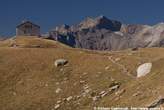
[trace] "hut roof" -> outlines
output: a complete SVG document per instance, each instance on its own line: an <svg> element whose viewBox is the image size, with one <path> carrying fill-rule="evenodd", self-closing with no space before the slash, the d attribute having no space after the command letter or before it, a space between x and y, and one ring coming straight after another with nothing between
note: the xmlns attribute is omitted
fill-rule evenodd
<svg viewBox="0 0 164 110"><path fill-rule="evenodd" d="M22 27L21 26L26 24L27 23L31 24L39 28L40 28L40 26L35 24L30 21L25 21L20 24L18 25L17 26L16 28Z"/></svg>

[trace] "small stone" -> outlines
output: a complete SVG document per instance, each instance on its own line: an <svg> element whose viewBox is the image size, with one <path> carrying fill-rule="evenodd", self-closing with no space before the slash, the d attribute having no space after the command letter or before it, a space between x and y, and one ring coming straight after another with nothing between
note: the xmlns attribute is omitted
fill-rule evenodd
<svg viewBox="0 0 164 110"><path fill-rule="evenodd" d="M85 92L81 94L82 97L86 97L86 93Z"/></svg>
<svg viewBox="0 0 164 110"><path fill-rule="evenodd" d="M101 75L98 74L96 74L95 77L97 78Z"/></svg>
<svg viewBox="0 0 164 110"><path fill-rule="evenodd" d="M90 89L86 89L85 92L85 93L89 93L91 90Z"/></svg>
<svg viewBox="0 0 164 110"><path fill-rule="evenodd" d="M92 96L90 97L92 97L96 96L96 92L94 91L92 91L90 95Z"/></svg>
<svg viewBox="0 0 164 110"><path fill-rule="evenodd" d="M154 108L159 107L164 104L164 98L163 97L159 97L157 100L153 101L154 102L149 105L148 104L148 108Z"/></svg>
<svg viewBox="0 0 164 110"><path fill-rule="evenodd" d="M61 67L60 72L63 72L65 70L62 68Z"/></svg>
<svg viewBox="0 0 164 110"><path fill-rule="evenodd" d="M77 82L76 82L72 85L75 86L77 85Z"/></svg>
<svg viewBox="0 0 164 110"><path fill-rule="evenodd" d="M28 94L31 92L29 91L25 92Z"/></svg>
<svg viewBox="0 0 164 110"><path fill-rule="evenodd" d="M45 87L48 87L48 84L45 84Z"/></svg>
<svg viewBox="0 0 164 110"><path fill-rule="evenodd" d="M98 100L96 96L92 98L93 101L97 101Z"/></svg>
<svg viewBox="0 0 164 110"><path fill-rule="evenodd" d="M135 47L130 50L132 51L137 51L138 49L138 47Z"/></svg>
<svg viewBox="0 0 164 110"><path fill-rule="evenodd" d="M63 101L66 102L68 100L65 98L63 98Z"/></svg>
<svg viewBox="0 0 164 110"><path fill-rule="evenodd" d="M117 101L121 98L119 97L117 97L113 100Z"/></svg>
<svg viewBox="0 0 164 110"><path fill-rule="evenodd" d="M138 91L138 92L135 93L131 96L135 97L140 95L142 93Z"/></svg>
<svg viewBox="0 0 164 110"><path fill-rule="evenodd" d="M80 84L84 84L86 81L81 80L80 83Z"/></svg>
<svg viewBox="0 0 164 110"><path fill-rule="evenodd" d="M56 110L61 106L58 104L56 105L55 105L54 109Z"/></svg>
<svg viewBox="0 0 164 110"><path fill-rule="evenodd" d="M84 90L90 88L88 87L90 86L86 85L82 88L84 88Z"/></svg>
<svg viewBox="0 0 164 110"><path fill-rule="evenodd" d="M114 94L119 96L122 95L125 91L125 89L123 89L118 91Z"/></svg>
<svg viewBox="0 0 164 110"><path fill-rule="evenodd" d="M101 95L105 93L105 91L102 91L98 94Z"/></svg>
<svg viewBox="0 0 164 110"><path fill-rule="evenodd" d="M79 99L80 97L81 96L76 96L76 99Z"/></svg>
<svg viewBox="0 0 164 110"><path fill-rule="evenodd" d="M56 85L59 85L61 83L57 82L56 81Z"/></svg>
<svg viewBox="0 0 164 110"><path fill-rule="evenodd" d="M100 92L99 94L102 98L108 94L108 92L104 91Z"/></svg>
<svg viewBox="0 0 164 110"><path fill-rule="evenodd" d="M91 90L88 85L86 85L83 87L84 91L84 95L85 95L91 91Z"/></svg>
<svg viewBox="0 0 164 110"><path fill-rule="evenodd" d="M84 78L82 77L84 76L80 76L80 79Z"/></svg>
<svg viewBox="0 0 164 110"><path fill-rule="evenodd" d="M101 95L102 98L108 94L108 92L106 92Z"/></svg>
<svg viewBox="0 0 164 110"><path fill-rule="evenodd" d="M62 102L59 100L58 99L57 104L60 104Z"/></svg>
<svg viewBox="0 0 164 110"><path fill-rule="evenodd" d="M116 58L115 61L120 61L122 59L120 58Z"/></svg>
<svg viewBox="0 0 164 110"><path fill-rule="evenodd" d="M128 56L132 56L134 54L132 53L128 53Z"/></svg>
<svg viewBox="0 0 164 110"><path fill-rule="evenodd" d="M110 67L108 66L104 68L106 69L104 70L109 70Z"/></svg>
<svg viewBox="0 0 164 110"><path fill-rule="evenodd" d="M13 92L13 95L16 96L18 94L15 92Z"/></svg>
<svg viewBox="0 0 164 110"><path fill-rule="evenodd" d="M60 88L57 88L55 92L58 94L59 93L62 91Z"/></svg>
<svg viewBox="0 0 164 110"><path fill-rule="evenodd" d="M116 85L111 87L108 89L111 91L113 91L119 88L119 85Z"/></svg>
<svg viewBox="0 0 164 110"><path fill-rule="evenodd" d="M110 77L110 80L113 82L116 80L112 77Z"/></svg>
<svg viewBox="0 0 164 110"><path fill-rule="evenodd" d="M75 103L78 105L80 105L80 102Z"/></svg>
<svg viewBox="0 0 164 110"><path fill-rule="evenodd" d="M87 75L89 73L85 72L84 71L83 75Z"/></svg>
<svg viewBox="0 0 164 110"><path fill-rule="evenodd" d="M98 101L99 97L100 96L95 96L93 97L92 98L93 101Z"/></svg>
<svg viewBox="0 0 164 110"><path fill-rule="evenodd" d="M69 79L66 77L65 76L64 81L67 81Z"/></svg>
<svg viewBox="0 0 164 110"><path fill-rule="evenodd" d="M70 97L66 98L67 101L70 101L74 98L72 96L68 96Z"/></svg>
<svg viewBox="0 0 164 110"><path fill-rule="evenodd" d="M112 58L112 56L109 56L108 59L111 60Z"/></svg>

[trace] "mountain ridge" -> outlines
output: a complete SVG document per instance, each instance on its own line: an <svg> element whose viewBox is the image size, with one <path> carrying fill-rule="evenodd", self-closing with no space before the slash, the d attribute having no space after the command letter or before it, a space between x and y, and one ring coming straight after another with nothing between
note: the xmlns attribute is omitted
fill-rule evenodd
<svg viewBox="0 0 164 110"><path fill-rule="evenodd" d="M129 48L133 48L156 47L160 47L164 46L163 40L164 38L164 23L159 23L153 26L148 25L136 24L123 24L120 22L116 20L111 20L104 16L100 16L95 18L88 17L79 23L80 24L69 26L70 25L65 25L57 27L56 27L55 31L51 31L50 30L48 39L53 39L68 45L72 47L78 48L82 48L94 50L120 50Z"/></svg>

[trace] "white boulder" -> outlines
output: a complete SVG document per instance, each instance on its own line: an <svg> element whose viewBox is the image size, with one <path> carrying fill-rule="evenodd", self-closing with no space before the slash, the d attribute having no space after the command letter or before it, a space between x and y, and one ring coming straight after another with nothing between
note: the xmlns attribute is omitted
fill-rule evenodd
<svg viewBox="0 0 164 110"><path fill-rule="evenodd" d="M72 96L68 96L70 97L66 98L67 101L70 101L74 98Z"/></svg>
<svg viewBox="0 0 164 110"><path fill-rule="evenodd" d="M55 92L58 94L59 93L63 90L59 88L57 88Z"/></svg>
<svg viewBox="0 0 164 110"><path fill-rule="evenodd" d="M61 106L58 104L56 105L55 105L54 109L56 110Z"/></svg>
<svg viewBox="0 0 164 110"><path fill-rule="evenodd" d="M151 72L152 64L153 63L145 63L141 65L140 65L137 70L137 76L138 78L146 75Z"/></svg>
<svg viewBox="0 0 164 110"><path fill-rule="evenodd" d="M63 59L60 59L56 60L54 64L56 67L61 66L63 66L67 64L69 62L67 60Z"/></svg>

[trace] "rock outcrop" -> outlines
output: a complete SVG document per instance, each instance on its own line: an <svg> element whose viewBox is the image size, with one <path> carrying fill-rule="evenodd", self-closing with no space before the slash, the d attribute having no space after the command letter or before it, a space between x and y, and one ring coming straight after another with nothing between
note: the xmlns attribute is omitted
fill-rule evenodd
<svg viewBox="0 0 164 110"><path fill-rule="evenodd" d="M155 100L152 104L147 107L149 108L154 108L158 107L163 104L164 104L164 98L160 98L160 99Z"/></svg>

